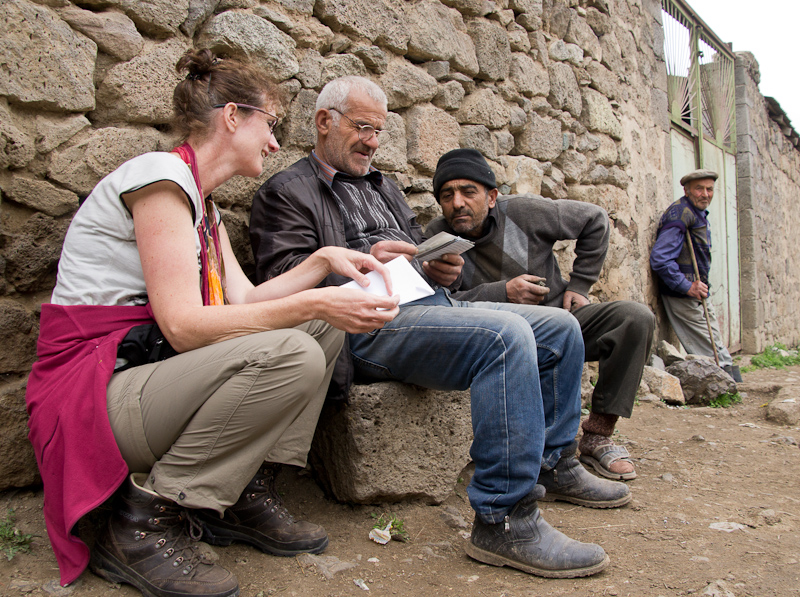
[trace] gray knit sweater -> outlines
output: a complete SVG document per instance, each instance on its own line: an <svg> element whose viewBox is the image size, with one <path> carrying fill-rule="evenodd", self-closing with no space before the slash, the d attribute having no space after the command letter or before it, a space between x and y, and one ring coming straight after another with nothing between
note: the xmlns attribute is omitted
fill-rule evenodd
<svg viewBox="0 0 800 597"><path fill-rule="evenodd" d="M561 308L564 292L568 290L587 296L592 284L597 281L607 252L609 237L608 216L603 209L593 204L569 200L553 200L534 195L511 195L498 197L496 206L489 211L488 231L476 241L476 246L461 256L465 259L461 284L453 296L459 300L507 302L505 282L522 274L530 274L546 278L550 291L544 304ZM554 243L560 240L577 240L575 251L576 255L569 281L564 280L552 250ZM454 232L441 215L429 224L426 231L428 237L441 231Z"/></svg>

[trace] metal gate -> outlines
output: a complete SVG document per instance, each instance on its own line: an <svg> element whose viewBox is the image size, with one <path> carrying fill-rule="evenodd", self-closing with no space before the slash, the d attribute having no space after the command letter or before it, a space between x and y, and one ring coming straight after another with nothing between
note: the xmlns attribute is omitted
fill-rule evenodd
<svg viewBox="0 0 800 597"><path fill-rule="evenodd" d="M738 218L736 190L736 151L734 57L731 51L683 0L662 0L662 5L670 114L674 197L684 195L679 180L686 173L696 168L706 168L718 172L720 176L715 186L714 198L709 209L712 237L711 300L717 312L723 341L732 352L741 348L739 271Z"/></svg>

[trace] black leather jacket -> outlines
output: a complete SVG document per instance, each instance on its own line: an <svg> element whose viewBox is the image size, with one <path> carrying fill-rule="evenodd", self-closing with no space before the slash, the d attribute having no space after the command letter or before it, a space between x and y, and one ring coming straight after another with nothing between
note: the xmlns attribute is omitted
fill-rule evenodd
<svg viewBox="0 0 800 597"><path fill-rule="evenodd" d="M250 238L256 265L256 282L260 283L295 267L318 249L325 246L347 247L343 219L331 189L314 161L307 157L271 177L255 194L250 217ZM405 233L418 244L424 239L422 230L397 186L376 170L367 175ZM346 342L338 361L329 390L329 398L346 398L353 376L353 369L348 343ZM338 285L349 280L332 274L319 285Z"/></svg>

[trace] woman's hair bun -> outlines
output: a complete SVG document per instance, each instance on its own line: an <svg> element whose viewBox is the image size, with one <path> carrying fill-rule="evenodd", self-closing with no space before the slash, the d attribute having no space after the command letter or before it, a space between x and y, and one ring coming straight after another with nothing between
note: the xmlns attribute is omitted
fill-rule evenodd
<svg viewBox="0 0 800 597"><path fill-rule="evenodd" d="M182 56L176 65L177 72L187 71L187 78L193 80L198 80L209 73L214 65L219 61L212 51L207 49L200 50L189 50Z"/></svg>

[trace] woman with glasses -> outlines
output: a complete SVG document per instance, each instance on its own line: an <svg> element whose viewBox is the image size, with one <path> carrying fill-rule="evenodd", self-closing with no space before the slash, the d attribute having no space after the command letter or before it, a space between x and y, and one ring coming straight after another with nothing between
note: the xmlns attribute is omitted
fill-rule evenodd
<svg viewBox="0 0 800 597"><path fill-rule="evenodd" d="M234 175L259 177L266 157L280 148L274 136L280 108L276 89L254 66L233 60L221 60L205 50L186 52L176 67L188 75L174 89L174 126L185 142L170 152L147 153L130 160L99 182L75 215L65 240L51 304L43 304L37 362L30 376L27 395L31 434L45 488L45 519L64 585L76 580L89 562L89 549L71 533L78 519L116 493L109 521L100 532L91 555L92 570L111 581L130 583L147 595L238 595L238 582L230 572L200 556L195 539L223 546L239 540L276 555L322 552L329 542L323 527L291 518L275 490L274 481L279 464L303 466L345 331L359 333L379 328L397 314L397 299L338 288L315 288L330 272L366 282L365 272L376 269L391 287L386 268L368 254L332 247L320 249L295 269L255 287L242 272L210 193Z"/></svg>

